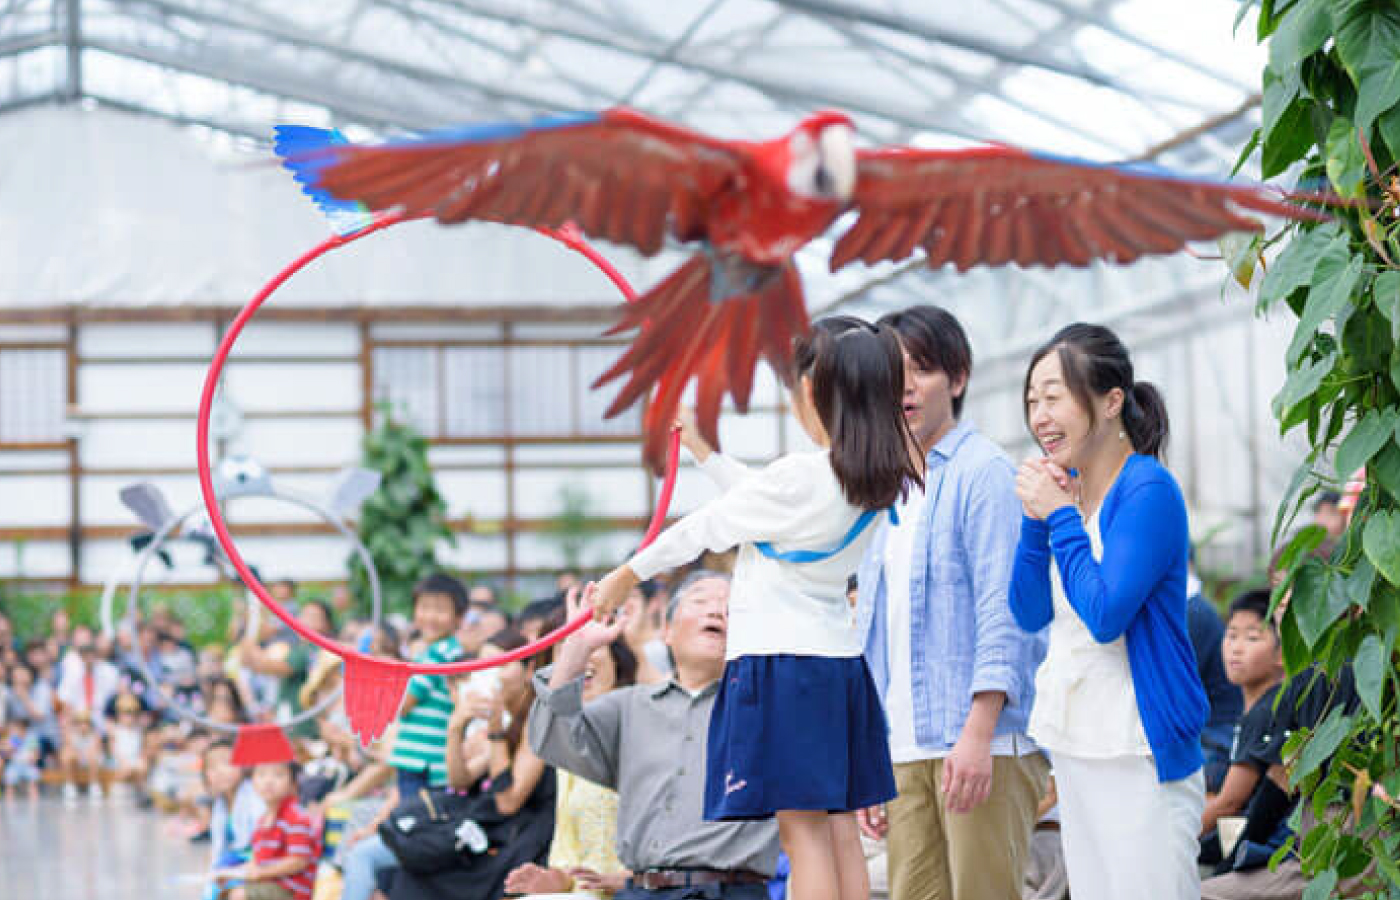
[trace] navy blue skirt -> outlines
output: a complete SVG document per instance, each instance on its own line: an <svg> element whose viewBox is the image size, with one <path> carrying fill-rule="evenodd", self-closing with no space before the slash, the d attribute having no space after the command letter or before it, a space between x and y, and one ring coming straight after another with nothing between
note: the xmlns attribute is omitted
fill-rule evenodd
<svg viewBox="0 0 1400 900"><path fill-rule="evenodd" d="M705 817L709 821L763 819L781 810L852 811L889 801L897 795L888 745L888 729L882 707L864 659L777 655L741 657L727 663L712 715L708 735Z"/></svg>

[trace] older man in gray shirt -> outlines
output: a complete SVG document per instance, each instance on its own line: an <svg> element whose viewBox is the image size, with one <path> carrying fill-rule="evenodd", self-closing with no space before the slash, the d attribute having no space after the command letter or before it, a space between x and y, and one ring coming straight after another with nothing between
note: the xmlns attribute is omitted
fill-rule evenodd
<svg viewBox="0 0 1400 900"><path fill-rule="evenodd" d="M713 823L702 819L709 719L724 665L729 585L727 576L702 571L682 582L668 609L664 639L674 659L675 669L668 682L616 690L584 705L581 696L590 654L620 637L622 623L590 624L561 643L555 665L535 675L536 701L528 721L530 746L546 762L618 791L617 857L634 874L616 900L667 900L684 897L703 897L715 900L762 900L776 864L778 837L775 822Z"/></svg>

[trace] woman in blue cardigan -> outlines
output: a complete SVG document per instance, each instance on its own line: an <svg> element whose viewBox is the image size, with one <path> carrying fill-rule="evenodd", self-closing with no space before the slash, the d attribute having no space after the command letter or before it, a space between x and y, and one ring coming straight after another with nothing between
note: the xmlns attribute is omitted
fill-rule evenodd
<svg viewBox="0 0 1400 900"><path fill-rule="evenodd" d="M1167 900L1200 897L1196 860L1204 792L1200 736L1209 708L1187 632L1188 522L1181 491L1159 460L1168 436L1167 412L1158 390L1134 379L1129 353L1112 331L1099 325L1074 324L1063 329L1034 355L1024 384L1026 422L1045 456L1022 464L1016 484L1025 511L1010 591L1010 606L1019 625L1030 632L1049 627L1049 650L1038 672L1029 733L1050 755L1058 788L1063 840L1071 893L1077 899L1140 897Z"/></svg>

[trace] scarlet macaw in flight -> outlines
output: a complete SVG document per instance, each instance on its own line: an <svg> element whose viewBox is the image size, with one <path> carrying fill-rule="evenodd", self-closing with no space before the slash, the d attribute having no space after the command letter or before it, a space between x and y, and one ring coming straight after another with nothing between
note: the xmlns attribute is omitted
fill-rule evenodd
<svg viewBox="0 0 1400 900"><path fill-rule="evenodd" d="M976 265L1083 266L1098 258L1124 263L1230 233L1263 228L1239 209L1292 217L1318 217L1265 186L1201 180L1145 165L1107 165L996 146L957 150L854 147L854 122L842 112L814 113L781 138L762 142L721 140L620 107L597 114L550 117L526 124L473 125L367 147L329 138L313 152L302 139L284 157L311 194L451 224L479 220L553 229L572 221L588 236L629 245L647 255L658 253L668 237L698 246L690 260L624 310L612 333L640 329L629 348L594 386L629 376L606 414L615 415L657 388L644 416L645 460L658 469L664 460L665 439L686 385L695 378L697 423L706 440L718 447L717 420L725 392L746 412L758 357L764 356L781 376L790 369L792 340L809 326L794 254L849 210L858 216L836 243L829 262L833 273L857 259L867 263L904 259L921 247L932 269L951 262L962 272Z"/></svg>

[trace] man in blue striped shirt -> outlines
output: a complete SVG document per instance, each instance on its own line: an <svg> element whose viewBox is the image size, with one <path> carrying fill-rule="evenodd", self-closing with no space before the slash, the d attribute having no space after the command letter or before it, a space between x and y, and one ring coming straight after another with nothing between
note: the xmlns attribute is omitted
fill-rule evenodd
<svg viewBox="0 0 1400 900"><path fill-rule="evenodd" d="M1015 468L999 447L959 418L971 369L971 351L963 329L951 314L935 306L918 306L881 319L901 336L906 362L904 413L925 458L925 490L914 490L899 507L899 524L882 523L860 567L858 618L871 671L885 704L899 796L886 807L867 810L859 816L867 833L887 836L891 900L1019 900L1029 840L1047 780L1047 762L1025 735L1034 692L1034 675L1045 650L1044 637L1023 633L1011 616L1006 594L1020 529L1021 506L1015 492Z"/></svg>

